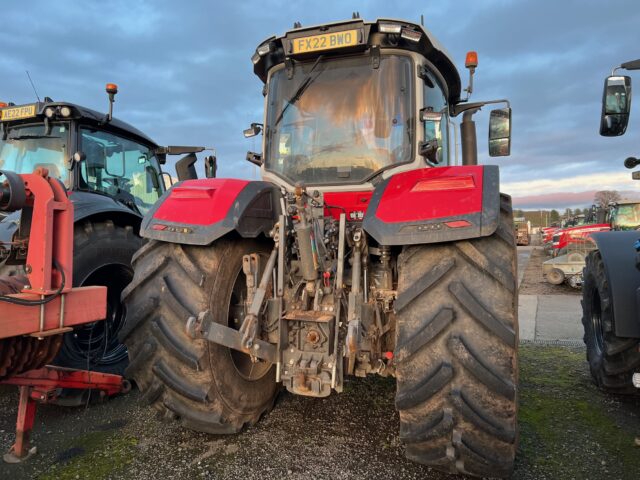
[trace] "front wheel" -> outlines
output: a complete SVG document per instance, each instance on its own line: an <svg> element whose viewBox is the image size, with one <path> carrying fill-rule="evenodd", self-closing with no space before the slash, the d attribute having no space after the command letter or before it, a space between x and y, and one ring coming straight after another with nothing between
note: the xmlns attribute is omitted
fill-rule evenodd
<svg viewBox="0 0 640 480"><path fill-rule="evenodd" d="M517 350L518 342L516 264L516 251L509 197L502 197L501 218L497 231L488 237L442 244L413 246L405 248L398 261L397 334L395 355L397 378L396 406L400 415L400 438L406 445L406 454L409 459L449 473L506 477L512 472L517 444Z"/></svg>
<svg viewBox="0 0 640 480"><path fill-rule="evenodd" d="M177 420L189 429L216 434L234 433L258 421L261 415L272 408L278 389L275 379L275 366L262 361L254 362L248 355L202 339L194 339L187 335L185 326L189 317L197 317L200 312L209 310L215 322L238 330L244 317L246 293L246 280L242 268L243 255L265 252L265 247L255 241L223 239L205 247L150 241L134 257L134 280L122 295L128 317L120 336L128 348L131 361L126 373L134 378L146 402L153 405L165 418Z"/></svg>
<svg viewBox="0 0 640 480"><path fill-rule="evenodd" d="M615 313L613 309L613 301L602 258L601 252L596 250L587 256L583 275L584 279L582 294L582 299L584 339L587 349L587 358L593 380L601 389L618 394L636 394L640 392L632 385L632 376L634 372L640 370L640 354L639 350L640 342L639 338L626 338L615 336Z"/></svg>

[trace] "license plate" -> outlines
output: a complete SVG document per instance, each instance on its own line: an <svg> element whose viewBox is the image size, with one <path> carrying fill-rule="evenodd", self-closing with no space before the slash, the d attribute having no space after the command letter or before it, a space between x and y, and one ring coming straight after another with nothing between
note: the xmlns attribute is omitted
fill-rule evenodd
<svg viewBox="0 0 640 480"><path fill-rule="evenodd" d="M292 50L293 54L305 53L340 48L358 45L358 29L348 30L292 39Z"/></svg>
<svg viewBox="0 0 640 480"><path fill-rule="evenodd" d="M36 105L26 105L28 106L13 107L0 110L0 121L5 121L21 119L32 117L36 115Z"/></svg>

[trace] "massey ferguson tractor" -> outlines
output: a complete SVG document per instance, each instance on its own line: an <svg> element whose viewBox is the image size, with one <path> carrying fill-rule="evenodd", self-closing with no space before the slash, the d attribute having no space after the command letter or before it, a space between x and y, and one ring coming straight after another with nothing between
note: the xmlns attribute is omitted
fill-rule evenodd
<svg viewBox="0 0 640 480"><path fill-rule="evenodd" d="M633 230L592 234L598 248L587 256L584 277L582 306L583 312L584 339L587 349L587 358L594 381L602 389L619 394L636 394L640 393L640 291L640 232ZM613 69L612 74L605 81L600 128L600 136L619 136L625 133L630 115L631 89L631 77L615 74L618 69L640 70L640 59L624 63ZM623 164L628 168L633 168L640 164L638 158L628 157ZM632 179L640 179L640 171L632 174Z"/></svg>
<svg viewBox="0 0 640 480"><path fill-rule="evenodd" d="M258 421L273 405L281 386L295 394L321 398L343 390L346 377L378 374L397 378L396 406L400 419L400 436L409 459L449 472L485 476L508 476L513 466L517 440L517 313L516 254L510 198L500 194L498 167L478 165L474 114L487 104L504 103L507 107L490 112L489 155L509 155L511 111L506 100L469 103L477 55L472 51L465 62L472 75L465 91L452 59L424 27L410 22L390 20L369 22L358 19L293 30L264 40L252 57L255 73L264 84L265 122L252 124L244 136L263 134L263 153L249 153L247 159L261 167L262 180L220 179L189 180L174 185L145 216L140 233L150 240L134 255L134 281L122 292L127 316L119 335L129 349L130 364L126 373L134 378L148 403L189 429L215 434L232 434ZM451 118L461 117L462 166L452 166Z"/></svg>
<svg viewBox="0 0 640 480"><path fill-rule="evenodd" d="M55 363L66 367L85 368L103 372L122 373L128 361L126 349L116 338L123 321L123 313L119 295L132 278L131 257L143 242L138 233L143 215L165 191L161 168L167 154L190 153L178 162L177 171L182 178L195 178L193 164L196 159L194 152L203 151L200 147L160 147L140 131L112 116L112 107L117 90L116 84L108 84L106 90L110 99L109 113L105 114L67 102L55 102L46 96L43 102L23 105L0 103L0 169L27 175L38 168L46 168L51 178L59 179L71 193L70 197L74 205L74 286L100 285L108 287L107 321L80 325L65 335ZM26 226L20 225L21 211L0 212L0 274L23 274L28 252L22 245Z"/></svg>

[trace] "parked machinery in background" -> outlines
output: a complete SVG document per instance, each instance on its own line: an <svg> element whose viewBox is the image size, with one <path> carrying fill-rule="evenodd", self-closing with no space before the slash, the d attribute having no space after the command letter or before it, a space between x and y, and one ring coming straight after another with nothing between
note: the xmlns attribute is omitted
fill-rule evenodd
<svg viewBox="0 0 640 480"><path fill-rule="evenodd" d="M107 83L106 91L109 98L109 112L105 114L68 102L56 102L47 97L41 102L22 105L0 102L0 169L29 174L37 168L47 168L50 177L61 181L72 194L70 198L74 205L74 286L102 285L108 288L106 321L82 325L65 335L55 363L62 366L122 374L128 361L126 349L116 338L124 318L119 295L132 278L131 257L143 242L138 233L142 217L165 191L165 180L161 168L168 154L187 154L175 166L180 179L195 178L195 153L202 151L204 147L161 147L140 131L112 116L112 106L119 87ZM0 212L0 263L0 275L24 273L26 250L20 246L23 239L20 212ZM216 163L210 156L208 163Z"/></svg>
<svg viewBox="0 0 640 480"><path fill-rule="evenodd" d="M582 304L583 312L582 322L585 330L584 340L587 347L587 357L593 379L599 387L614 393L639 393L640 383L640 273L639 268L640 233L635 230L592 234L597 248L587 256L585 266ZM619 136L625 133L629 119L631 99L631 77L615 74L618 69L640 70L640 59L624 63L613 69L612 75L605 80L600 127L600 134L604 136ZM640 163L638 159L631 157L624 161L626 168L633 168ZM640 179L640 171L632 174L633 179Z"/></svg>
<svg viewBox="0 0 640 480"><path fill-rule="evenodd" d="M530 244L531 236L531 230L530 223L523 217L521 218L514 218L515 229L516 243L519 246L527 246Z"/></svg>

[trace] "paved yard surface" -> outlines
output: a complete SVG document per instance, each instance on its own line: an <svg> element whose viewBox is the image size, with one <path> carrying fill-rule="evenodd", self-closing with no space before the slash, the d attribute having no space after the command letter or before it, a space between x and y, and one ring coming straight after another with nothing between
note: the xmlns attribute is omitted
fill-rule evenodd
<svg viewBox="0 0 640 480"><path fill-rule="evenodd" d="M541 294L519 294L519 317L520 341L536 341L581 344L583 332L581 321L581 296L577 295L578 291L569 290L571 294L567 294L567 286L560 287L547 284L542 277L541 264L545 258L540 247L518 247L518 277L521 291L534 291L546 292Z"/></svg>

